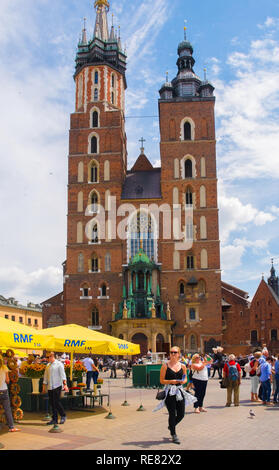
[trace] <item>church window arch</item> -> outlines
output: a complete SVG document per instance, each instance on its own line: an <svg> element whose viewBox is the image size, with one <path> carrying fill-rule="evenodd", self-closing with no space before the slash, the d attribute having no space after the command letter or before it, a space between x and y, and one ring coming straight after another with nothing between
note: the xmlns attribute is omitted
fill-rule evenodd
<svg viewBox="0 0 279 470"><path fill-rule="evenodd" d="M127 241L128 245L127 248L128 260L137 254L141 246L144 252L146 253L150 260L153 259L156 263L157 259L157 225L155 219L151 214L144 210L140 210L132 213L128 222L128 234Z"/></svg>
<svg viewBox="0 0 279 470"><path fill-rule="evenodd" d="M193 197L194 195L191 187L189 186L187 186L185 196L185 202L187 206L192 206L194 201L194 197Z"/></svg>
<svg viewBox="0 0 279 470"><path fill-rule="evenodd" d="M189 140L195 140L195 124L193 120L189 117L185 117L181 122L180 127L180 131L181 139L182 141Z"/></svg>
<svg viewBox="0 0 279 470"><path fill-rule="evenodd" d="M100 262L98 257L96 253L93 253L90 260L90 272L99 272L100 270Z"/></svg>
<svg viewBox="0 0 279 470"><path fill-rule="evenodd" d="M91 111L90 115L91 117L91 127L94 128L98 128L99 126L99 110L98 110L95 108L94 107Z"/></svg>
<svg viewBox="0 0 279 470"><path fill-rule="evenodd" d="M111 257L110 253L106 253L105 258L105 271L107 272L111 271Z"/></svg>
<svg viewBox="0 0 279 470"><path fill-rule="evenodd" d="M91 314L91 325L94 326L99 326L100 324L99 311L97 307L93 307Z"/></svg>
<svg viewBox="0 0 279 470"><path fill-rule="evenodd" d="M99 163L94 160L92 160L89 165L88 170L88 181L91 183L98 183L99 181Z"/></svg>
<svg viewBox="0 0 279 470"><path fill-rule="evenodd" d="M96 71L94 73L94 84L96 84L96 86L99 82L99 73L100 72Z"/></svg>
<svg viewBox="0 0 279 470"><path fill-rule="evenodd" d="M181 174L183 179L192 178L196 178L196 162L194 157L190 155L185 155L181 160Z"/></svg>
<svg viewBox="0 0 279 470"><path fill-rule="evenodd" d="M98 206L100 203L100 197L97 191L95 190L94 190L90 192L88 200L88 204L90 205L90 211L91 213L95 213L98 212Z"/></svg>
<svg viewBox="0 0 279 470"><path fill-rule="evenodd" d="M99 92L98 88L94 88L94 101L98 101L99 96Z"/></svg>

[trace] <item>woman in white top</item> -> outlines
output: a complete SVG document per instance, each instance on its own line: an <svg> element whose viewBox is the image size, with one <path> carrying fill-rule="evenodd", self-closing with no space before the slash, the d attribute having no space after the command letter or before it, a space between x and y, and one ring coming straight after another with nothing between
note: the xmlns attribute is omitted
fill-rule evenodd
<svg viewBox="0 0 279 470"><path fill-rule="evenodd" d="M9 381L8 369L4 362L4 358L0 355L0 402L3 406L7 422L9 428L9 432L16 432L21 430L17 428L14 425L14 423L11 409L9 396L7 384L9 384L10 379Z"/></svg>
<svg viewBox="0 0 279 470"><path fill-rule="evenodd" d="M195 413L206 412L207 410L203 406L204 397L205 397L208 380L208 370L207 366L213 362L209 356L206 356L202 362L201 358L199 354L194 354L192 358L191 369L193 373L192 378L195 391L195 396L198 400L194 403Z"/></svg>

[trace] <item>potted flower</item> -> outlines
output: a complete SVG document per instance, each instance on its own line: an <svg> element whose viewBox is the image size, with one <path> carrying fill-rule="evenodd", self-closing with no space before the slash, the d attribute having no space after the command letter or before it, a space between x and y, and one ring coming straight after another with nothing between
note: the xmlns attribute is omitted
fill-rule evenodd
<svg viewBox="0 0 279 470"><path fill-rule="evenodd" d="M97 380L97 388L100 389L102 384L103 384L103 379L99 378Z"/></svg>
<svg viewBox="0 0 279 470"><path fill-rule="evenodd" d="M40 378L44 376L46 365L41 363L33 363L29 364L25 364L20 370L21 375L22 375L26 377L30 377L32 380L32 392L35 393L39 393L39 384Z"/></svg>

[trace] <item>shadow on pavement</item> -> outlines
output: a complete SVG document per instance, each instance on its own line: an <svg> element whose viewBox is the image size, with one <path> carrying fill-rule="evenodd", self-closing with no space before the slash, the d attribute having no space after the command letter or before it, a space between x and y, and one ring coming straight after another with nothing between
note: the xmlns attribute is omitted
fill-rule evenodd
<svg viewBox="0 0 279 470"><path fill-rule="evenodd" d="M123 445L128 445L137 446L144 449L148 449L149 447L156 446L164 445L167 443L171 443L171 439L169 438L163 438L162 440L152 441L139 441L123 442Z"/></svg>

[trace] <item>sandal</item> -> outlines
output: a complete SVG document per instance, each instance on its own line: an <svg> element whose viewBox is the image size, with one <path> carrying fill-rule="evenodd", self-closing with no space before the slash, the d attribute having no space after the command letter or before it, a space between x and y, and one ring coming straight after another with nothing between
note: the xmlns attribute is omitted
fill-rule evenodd
<svg viewBox="0 0 279 470"><path fill-rule="evenodd" d="M10 427L9 432L18 432L22 430L18 428L13 427L15 428L11 428Z"/></svg>

